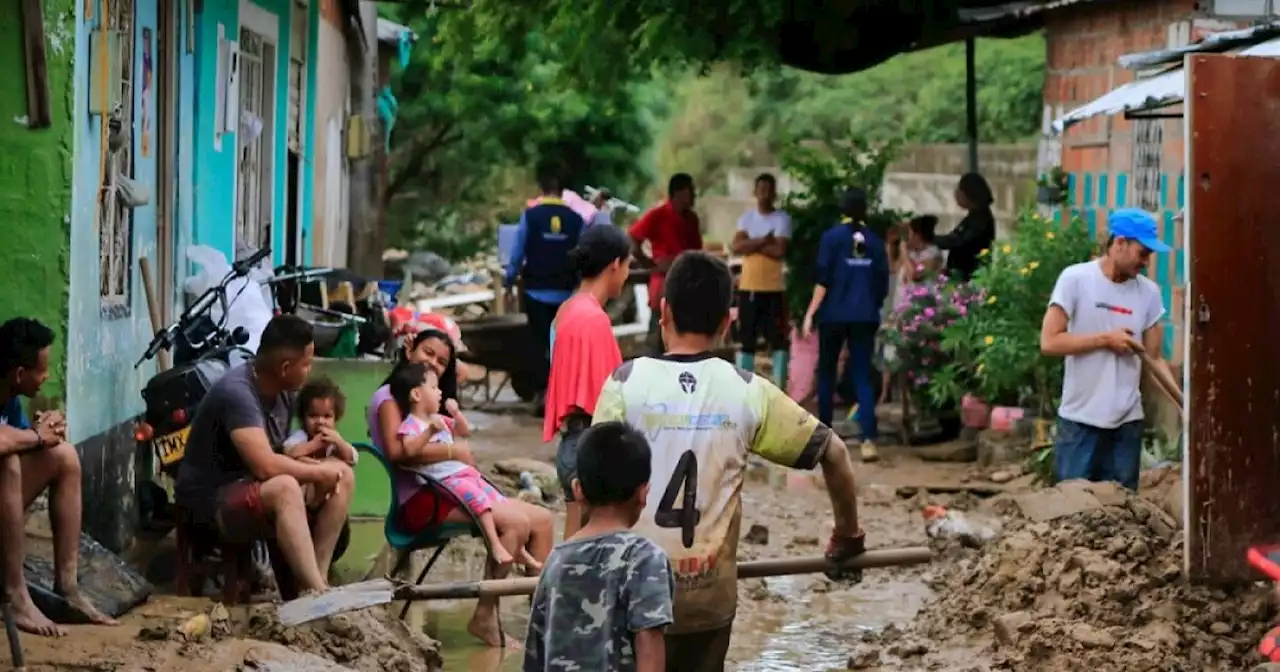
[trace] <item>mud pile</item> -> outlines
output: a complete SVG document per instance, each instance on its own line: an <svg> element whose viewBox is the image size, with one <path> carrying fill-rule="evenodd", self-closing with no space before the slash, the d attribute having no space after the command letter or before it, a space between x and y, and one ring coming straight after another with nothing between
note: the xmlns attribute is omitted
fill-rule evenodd
<svg viewBox="0 0 1280 672"><path fill-rule="evenodd" d="M958 561L933 582L938 599L923 610L906 633L906 641L944 642L973 635L994 636L996 669L1113 671L1241 669L1260 661L1253 649L1268 627L1273 611L1270 590L1251 586L1228 590L1189 585L1181 579L1182 544L1179 526L1160 504L1108 484L1069 482L1058 487L1010 498L994 505L1009 515L1004 535L993 544Z"/></svg>
<svg viewBox="0 0 1280 672"><path fill-rule="evenodd" d="M438 643L422 634L413 631L389 615L385 608L372 608L333 616L297 627L285 627L279 621L273 605L266 608L255 608L249 617L246 638L276 643L331 660L349 669L365 672L427 672L440 669L442 664Z"/></svg>

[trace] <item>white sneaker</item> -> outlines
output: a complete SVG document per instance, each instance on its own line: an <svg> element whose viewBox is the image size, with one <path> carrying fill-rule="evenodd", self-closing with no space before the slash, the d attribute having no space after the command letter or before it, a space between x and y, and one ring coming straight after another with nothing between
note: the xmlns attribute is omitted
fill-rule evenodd
<svg viewBox="0 0 1280 672"><path fill-rule="evenodd" d="M879 455L876 447L874 443L870 441L863 441L860 446L860 456L862 461L867 463L879 461Z"/></svg>

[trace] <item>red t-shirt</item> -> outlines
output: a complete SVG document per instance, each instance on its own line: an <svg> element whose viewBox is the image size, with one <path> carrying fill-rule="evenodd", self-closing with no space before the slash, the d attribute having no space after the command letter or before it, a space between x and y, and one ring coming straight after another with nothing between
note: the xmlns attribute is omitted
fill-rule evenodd
<svg viewBox="0 0 1280 672"><path fill-rule="evenodd" d="M699 229L700 225L698 216L691 210L682 215L676 212L669 202L665 202L648 210L631 227L629 233L634 240L641 243L648 241L652 247L651 256L655 262L672 260L681 253L688 250L700 250L704 247ZM655 272L651 274L649 282L650 306L655 310L659 309L665 275Z"/></svg>

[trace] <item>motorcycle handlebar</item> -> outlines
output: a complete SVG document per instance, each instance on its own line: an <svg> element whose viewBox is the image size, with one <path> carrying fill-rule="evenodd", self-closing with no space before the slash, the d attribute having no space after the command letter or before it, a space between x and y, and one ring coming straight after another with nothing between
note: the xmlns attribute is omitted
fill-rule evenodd
<svg viewBox="0 0 1280 672"><path fill-rule="evenodd" d="M264 246L248 257L234 263L232 269L235 276L242 276L248 273L249 270L260 263L270 255L271 251L270 246Z"/></svg>

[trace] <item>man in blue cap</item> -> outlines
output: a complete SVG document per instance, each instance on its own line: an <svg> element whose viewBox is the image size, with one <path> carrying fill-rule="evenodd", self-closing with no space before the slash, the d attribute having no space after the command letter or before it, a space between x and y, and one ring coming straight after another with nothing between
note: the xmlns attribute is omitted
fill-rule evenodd
<svg viewBox="0 0 1280 672"><path fill-rule="evenodd" d="M1129 489L1137 490L1144 417L1140 394L1142 362L1138 352L1147 352L1162 368L1162 332L1158 322L1165 312L1159 286L1143 274L1153 254L1171 251L1159 238L1153 215L1137 208L1115 210L1108 218L1109 235L1102 258L1069 266L1058 278L1042 323L1041 348L1043 354L1066 357L1066 362L1054 461L1055 481L1081 478L1094 481L1114 481Z"/></svg>

